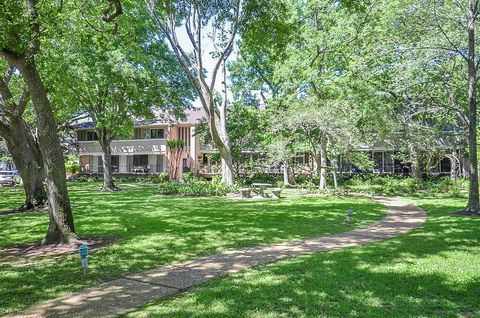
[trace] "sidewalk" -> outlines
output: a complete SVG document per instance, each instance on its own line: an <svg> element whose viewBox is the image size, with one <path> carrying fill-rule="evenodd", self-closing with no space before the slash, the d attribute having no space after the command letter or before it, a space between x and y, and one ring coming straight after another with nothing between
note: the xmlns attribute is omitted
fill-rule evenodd
<svg viewBox="0 0 480 318"><path fill-rule="evenodd" d="M410 231L422 225L426 220L426 215L422 209L403 201L380 197L374 199L388 207L388 213L385 218L369 226L334 235L260 246L225 252L174 265L166 266L153 270L120 278L53 300L39 304L15 315L10 315L5 317L115 317L139 307L149 302L182 292L191 287L215 278L237 272L250 267L278 261L290 257L365 244L388 239Z"/></svg>

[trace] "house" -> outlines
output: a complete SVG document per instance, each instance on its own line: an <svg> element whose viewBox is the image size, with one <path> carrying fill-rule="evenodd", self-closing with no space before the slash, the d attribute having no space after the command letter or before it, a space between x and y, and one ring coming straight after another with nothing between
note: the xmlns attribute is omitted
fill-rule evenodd
<svg viewBox="0 0 480 318"><path fill-rule="evenodd" d="M201 122L205 114L201 109L195 108L185 111L185 119L177 119L165 111L155 111L153 121L137 120L134 125L134 130L131 138L116 139L111 143L112 153L112 171L117 174L146 173L159 173L167 171L168 152L166 144L167 140L180 139L184 141L184 147L179 169L182 172L197 169L205 158L201 148L199 135L195 133L196 125ZM77 146L79 158L80 174L94 174L103 172L102 152L97 135L94 130L92 121L76 125Z"/></svg>
<svg viewBox="0 0 480 318"><path fill-rule="evenodd" d="M190 171L198 172L202 175L207 177L220 172L215 163L210 161L209 153L219 153L216 149L201 144L200 135L195 133L197 125L205 120L205 114L203 109L194 108L186 111L185 119L177 119L165 111L156 111L153 121L138 120L135 123L131 139L117 139L112 142L112 169L115 174L146 174L167 172L168 166L168 153L166 144L167 140L179 139L183 140L185 144L178 169L179 173ZM374 169L370 171L360 171L348 162L340 160L338 169L340 173L372 172L377 173L410 173L410 164L401 162L397 157L393 146L384 141L378 141L372 145L361 147L358 151L366 152L374 162ZM92 122L86 122L76 126L77 146L80 162L79 174L94 174L103 172L102 153ZM458 164L453 168L451 155L435 159L433 165L428 168L430 172L438 174L449 174L454 170L462 171L466 170L466 163L460 149L447 144L442 148L445 154L458 152L457 157ZM309 154L299 153L293 158L293 163L299 168L304 167L305 171L313 169L314 161ZM258 151L253 150L245 153L247 161L261 163L264 155ZM283 167L266 167L262 166L261 170L267 173L283 173ZM238 169L240 173L249 173L240 165ZM424 171L427 167L422 167Z"/></svg>

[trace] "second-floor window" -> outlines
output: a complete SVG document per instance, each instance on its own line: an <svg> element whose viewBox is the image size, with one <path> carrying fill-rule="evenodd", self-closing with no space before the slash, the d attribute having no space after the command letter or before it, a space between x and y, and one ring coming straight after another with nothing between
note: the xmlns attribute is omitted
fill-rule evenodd
<svg viewBox="0 0 480 318"><path fill-rule="evenodd" d="M150 139L163 139L165 138L165 134L164 129L151 129Z"/></svg>
<svg viewBox="0 0 480 318"><path fill-rule="evenodd" d="M79 130L77 133L77 137L78 141L93 141L98 140L98 137L95 131Z"/></svg>

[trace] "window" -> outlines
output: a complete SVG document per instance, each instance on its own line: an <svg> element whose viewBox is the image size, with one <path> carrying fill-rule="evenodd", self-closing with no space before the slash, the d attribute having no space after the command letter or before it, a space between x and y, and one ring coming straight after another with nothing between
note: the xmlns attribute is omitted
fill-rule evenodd
<svg viewBox="0 0 480 318"><path fill-rule="evenodd" d="M148 155L134 155L133 158L133 165L136 166L147 166L148 164Z"/></svg>
<svg viewBox="0 0 480 318"><path fill-rule="evenodd" d="M134 139L143 139L145 138L144 133L144 129L142 128L135 128L134 131Z"/></svg>
<svg viewBox="0 0 480 318"><path fill-rule="evenodd" d="M119 172L119 156L117 155L112 155L111 158L111 166L112 172L117 173Z"/></svg>
<svg viewBox="0 0 480 318"><path fill-rule="evenodd" d="M98 140L98 136L96 132L92 131L87 131L86 136L86 140L89 141L93 141Z"/></svg>
<svg viewBox="0 0 480 318"><path fill-rule="evenodd" d="M443 173L450 173L452 168L451 165L451 160L448 158L443 158L440 162L440 172Z"/></svg>
<svg viewBox="0 0 480 318"><path fill-rule="evenodd" d="M77 131L77 140L80 141L85 141L86 139L86 131L84 130L81 130Z"/></svg>
<svg viewBox="0 0 480 318"><path fill-rule="evenodd" d="M164 129L151 129L150 139L164 139Z"/></svg>

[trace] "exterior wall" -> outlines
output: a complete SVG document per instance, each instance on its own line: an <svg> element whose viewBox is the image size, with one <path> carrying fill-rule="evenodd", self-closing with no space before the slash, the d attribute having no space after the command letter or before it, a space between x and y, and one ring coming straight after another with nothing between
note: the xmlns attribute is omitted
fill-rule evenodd
<svg viewBox="0 0 480 318"><path fill-rule="evenodd" d="M113 141L111 146L112 150L112 155L145 154L164 154L166 151L166 145L164 139L136 139L134 140L117 140ZM78 141L79 149L79 155L95 155L100 156L102 153L102 151L98 141Z"/></svg>
<svg viewBox="0 0 480 318"><path fill-rule="evenodd" d="M200 148L200 141L199 136L194 136L195 130L195 125L167 126L156 126L135 127L135 133L136 137L142 136L149 137L149 129L160 128L165 130L165 139L144 139L116 140L112 141L112 156L118 156L118 173L138 173L138 169L134 169L134 156L139 155L144 155L148 156L148 164L145 165L149 173L155 173L166 172L168 168L168 153L166 144L166 140L179 139L186 136L180 136L181 129L185 134L187 128L191 130L186 143L191 145L185 147L178 169L180 177L184 169L184 158L189 166L195 166L195 164L202 156ZM78 152L80 156L80 173L100 173L99 165L102 161L98 159L102 154L102 150L97 140L90 140L88 141L77 141L78 145ZM90 130L83 129L86 131L92 132L91 128ZM81 135L86 136L86 132Z"/></svg>

